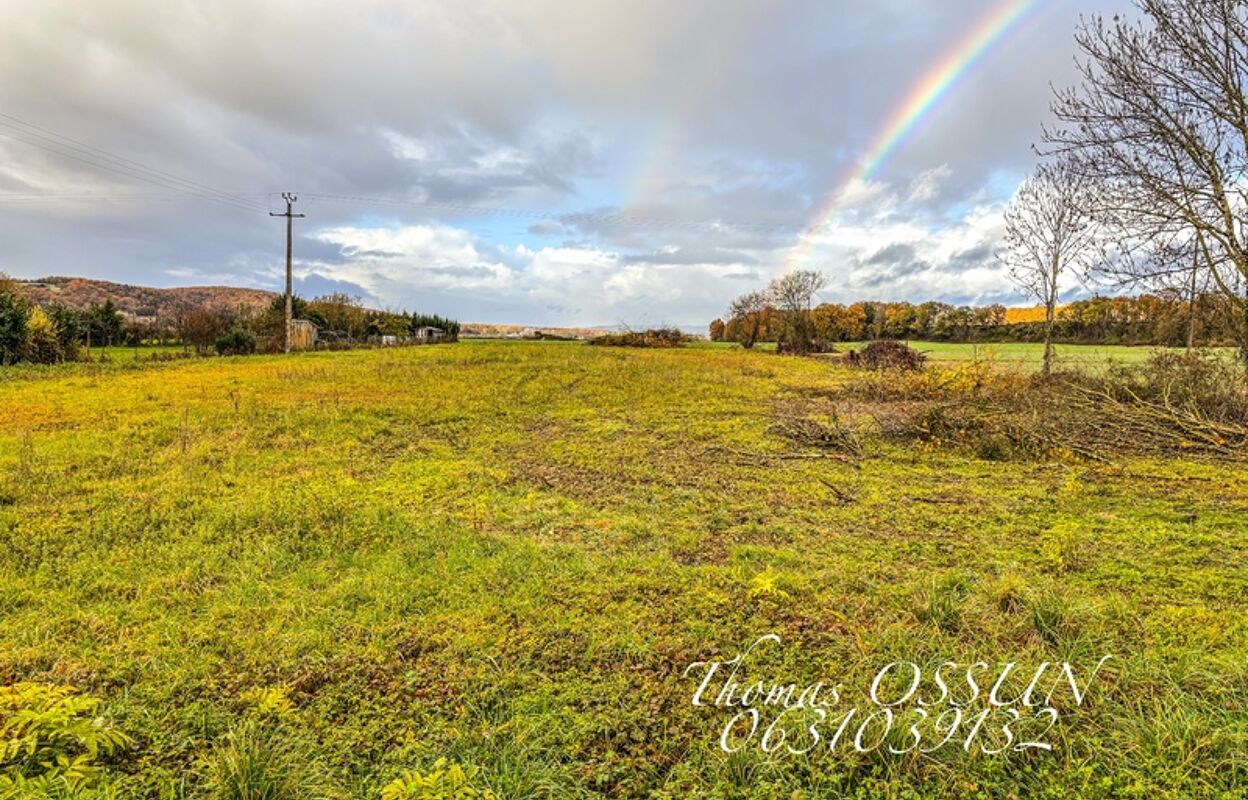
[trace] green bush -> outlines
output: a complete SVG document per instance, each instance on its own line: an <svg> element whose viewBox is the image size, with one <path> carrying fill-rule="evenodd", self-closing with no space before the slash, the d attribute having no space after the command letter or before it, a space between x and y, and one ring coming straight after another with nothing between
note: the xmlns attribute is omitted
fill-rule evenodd
<svg viewBox="0 0 1248 800"><path fill-rule="evenodd" d="M0 364L10 364L18 361L21 357L26 338L26 325L31 312L30 307L18 293L12 283L0 275Z"/></svg>
<svg viewBox="0 0 1248 800"><path fill-rule="evenodd" d="M257 344L256 336L248 330L236 325L216 340L215 347L218 353L223 356L230 355L248 355L255 352Z"/></svg>

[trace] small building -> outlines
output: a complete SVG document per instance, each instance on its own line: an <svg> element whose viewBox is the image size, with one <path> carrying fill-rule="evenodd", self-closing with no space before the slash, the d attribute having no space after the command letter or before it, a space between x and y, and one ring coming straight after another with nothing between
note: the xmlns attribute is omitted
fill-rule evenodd
<svg viewBox="0 0 1248 800"><path fill-rule="evenodd" d="M318 340L318 330L316 325L309 320L295 319L291 321L290 336L290 346L292 350L310 350L315 348Z"/></svg>
<svg viewBox="0 0 1248 800"><path fill-rule="evenodd" d="M444 339L447 332L443 329L431 326L425 326L415 329L414 333L414 337L417 342L428 343L440 341Z"/></svg>

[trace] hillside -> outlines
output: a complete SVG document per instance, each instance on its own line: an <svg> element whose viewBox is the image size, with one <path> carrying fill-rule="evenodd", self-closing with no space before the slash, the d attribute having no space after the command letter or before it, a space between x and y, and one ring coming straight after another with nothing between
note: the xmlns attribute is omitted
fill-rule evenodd
<svg viewBox="0 0 1248 800"><path fill-rule="evenodd" d="M258 289L220 286L200 286L165 288L146 287L85 278L54 276L31 280L19 280L28 300L40 304L57 303L76 308L85 308L111 300L124 315L141 318L170 317L194 308L211 307L244 308L260 310L268 306L276 293ZM541 331L548 338L589 338L606 332L601 328L560 328L547 326L499 325L484 323L465 323L463 328L465 336L491 338L534 338L534 331Z"/></svg>
<svg viewBox="0 0 1248 800"><path fill-rule="evenodd" d="M244 307L258 309L266 307L275 295L270 292L256 289L219 286L201 286L166 288L144 287L83 278L53 276L29 281L21 281L30 300L37 303L60 303L77 309L111 300L125 315L137 317L165 317L202 307Z"/></svg>

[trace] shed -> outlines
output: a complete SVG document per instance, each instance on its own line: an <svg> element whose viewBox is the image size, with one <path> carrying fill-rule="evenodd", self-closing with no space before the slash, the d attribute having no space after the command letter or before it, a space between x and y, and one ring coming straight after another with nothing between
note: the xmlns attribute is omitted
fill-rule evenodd
<svg viewBox="0 0 1248 800"><path fill-rule="evenodd" d="M445 338L446 333L443 329L431 326L426 326L415 329L414 336L417 341L424 342L432 342L439 341Z"/></svg>
<svg viewBox="0 0 1248 800"><path fill-rule="evenodd" d="M317 332L317 326L309 320L293 319L290 324L290 345L292 350L309 350L315 348L318 339Z"/></svg>

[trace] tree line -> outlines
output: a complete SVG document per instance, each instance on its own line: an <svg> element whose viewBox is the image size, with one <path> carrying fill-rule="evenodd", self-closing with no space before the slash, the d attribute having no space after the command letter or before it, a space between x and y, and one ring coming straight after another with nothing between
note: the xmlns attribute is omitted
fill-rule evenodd
<svg viewBox="0 0 1248 800"><path fill-rule="evenodd" d="M18 283L0 275L0 365L19 362L44 363L79 360L93 347L159 345L181 345L187 353L232 355L280 351L285 317L284 296L276 296L266 309L217 306L193 308L165 317L150 319L127 317L110 300L79 309L56 303L37 304L27 301ZM437 315L366 309L358 298L339 293L308 299L293 297L293 318L311 321L318 328L318 338L324 347L351 347L389 336L401 341L412 337L420 328L435 327L445 331L447 341L457 341L460 328L458 321Z"/></svg>
<svg viewBox="0 0 1248 800"><path fill-rule="evenodd" d="M1217 292L1203 292L1192 298L1179 291L1163 291L1135 296L1101 296L1074 301L1055 308L1050 339L1060 343L1152 345L1160 346L1233 345L1241 340L1243 322L1236 303ZM863 301L850 304L823 303L808 310L810 341L793 349L820 350L833 343L888 339L961 342L1044 342L1048 326L1045 320L1010 322L1005 305L959 306L933 301L920 303ZM737 342L751 348L757 342L792 342L803 333L789 324L793 311L785 313L766 291L743 296L733 303L725 319L715 319L708 330L712 341Z"/></svg>

